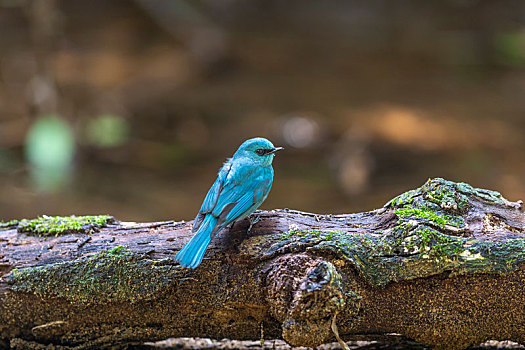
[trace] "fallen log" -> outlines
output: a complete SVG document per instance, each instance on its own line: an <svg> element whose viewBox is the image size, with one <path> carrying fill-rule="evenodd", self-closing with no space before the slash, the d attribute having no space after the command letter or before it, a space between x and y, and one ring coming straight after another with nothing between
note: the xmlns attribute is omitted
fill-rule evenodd
<svg viewBox="0 0 525 350"><path fill-rule="evenodd" d="M256 212L262 219L247 233L248 221L239 222L214 238L201 266L194 270L181 268L171 259L191 236L191 222L132 223L115 221L111 217L41 218L36 221L22 220L0 224L0 346L25 348L51 344L58 349L91 349L112 345L136 344L173 337L202 337L240 339L281 338L294 345L315 346L335 339L334 329L343 339L385 336L395 333L424 344L441 348L461 349L491 339L525 342L525 214L522 201L508 202L499 193L441 179L431 179L420 188L401 194L379 209L363 213L339 215L320 215L285 209Z"/></svg>

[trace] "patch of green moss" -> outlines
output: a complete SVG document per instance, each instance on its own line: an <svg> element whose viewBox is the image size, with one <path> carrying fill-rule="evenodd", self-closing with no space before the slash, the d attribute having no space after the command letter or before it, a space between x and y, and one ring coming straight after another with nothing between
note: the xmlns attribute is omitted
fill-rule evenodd
<svg viewBox="0 0 525 350"><path fill-rule="evenodd" d="M506 273L515 269L525 262L525 239L514 239L502 242L483 241L445 234L432 227L417 225L412 226L394 229L386 233L382 240L372 247L366 255L361 255L358 269L367 280L376 285L383 285L390 282L425 277L449 271L453 275L469 273Z"/></svg>
<svg viewBox="0 0 525 350"><path fill-rule="evenodd" d="M399 219L397 224L398 228L407 226L402 224L408 221L415 220L417 223L430 224L442 230L449 230L451 226L462 230L466 225L463 216L468 208L468 198L466 194L459 191L456 183L438 178L429 180L422 186L418 189L409 191L397 197L398 198L386 204L393 208L396 215Z"/></svg>
<svg viewBox="0 0 525 350"><path fill-rule="evenodd" d="M127 253L132 252L122 246L117 246L107 251L107 254L110 255L114 256L118 256L124 253Z"/></svg>
<svg viewBox="0 0 525 350"><path fill-rule="evenodd" d="M388 202L385 206L391 206L395 207L400 206L404 206L413 202L417 196L419 196L418 190L411 190L399 195L393 199Z"/></svg>
<svg viewBox="0 0 525 350"><path fill-rule="evenodd" d="M468 195L473 195L486 201L495 203L496 204L505 204L506 202L502 196L499 192L480 188L475 188L470 185L466 183L461 182L456 184L456 189L461 193ZM447 180L442 180L445 181Z"/></svg>
<svg viewBox="0 0 525 350"><path fill-rule="evenodd" d="M322 240L331 240L336 239L336 236L342 232L337 231L333 231L311 230L290 230L281 234L281 240L285 240L297 238L318 238Z"/></svg>
<svg viewBox="0 0 525 350"><path fill-rule="evenodd" d="M323 247L323 249L336 252L344 252L348 253L355 250L362 250L363 252L373 246L372 239L362 234L349 233L341 231L302 230L293 230L281 234L281 240L287 240L291 244L306 243L310 245L315 244L319 247Z"/></svg>
<svg viewBox="0 0 525 350"><path fill-rule="evenodd" d="M420 251L429 255L429 258L433 258L440 259L438 258L459 259L459 256L463 251L462 247L463 243L462 239L444 234L438 231L428 228L418 228L415 233L420 239Z"/></svg>
<svg viewBox="0 0 525 350"><path fill-rule="evenodd" d="M12 228L16 227L19 233L24 233L41 236L48 236L75 233L85 233L87 234L99 231L103 227L104 227L111 223L115 223L116 221L113 217L108 215L90 216L70 216L66 217L58 216L50 216L44 215L34 219L30 219L14 220L7 223L0 224L0 228L8 227Z"/></svg>
<svg viewBox="0 0 525 350"><path fill-rule="evenodd" d="M19 221L17 220L13 220L6 222L0 221L0 229L5 229L14 228L18 226Z"/></svg>
<svg viewBox="0 0 525 350"><path fill-rule="evenodd" d="M428 226L415 224L408 222L403 222L401 225L397 225L386 233L381 240L379 245L371 247L372 253L379 257L392 255L405 256L409 256L425 254L430 254L434 257L449 255L453 252L455 245L461 244L459 239L441 233L435 229Z"/></svg>
<svg viewBox="0 0 525 350"><path fill-rule="evenodd" d="M430 179L421 188L421 190L424 194L425 199L440 206L442 209L457 212L464 212L468 207L468 199L465 194L458 190L458 184L441 179Z"/></svg>
<svg viewBox="0 0 525 350"><path fill-rule="evenodd" d="M434 211L424 206L418 208L414 208L407 206L395 210L395 214L401 219L398 223L402 223L402 218L408 218L412 217L416 218L421 219L427 222L431 222L444 229L446 225L460 228L465 226L464 220L461 216L453 215L448 215L444 214L440 215Z"/></svg>
<svg viewBox="0 0 525 350"><path fill-rule="evenodd" d="M460 213L468 209L468 196L474 196L484 200L498 204L505 204L505 201L499 192L479 188L475 188L468 184L461 182L458 183L440 178L430 179L419 188L405 192L388 202L385 206L394 208L417 204L430 203L438 205L442 210L453 211Z"/></svg>
<svg viewBox="0 0 525 350"><path fill-rule="evenodd" d="M171 261L165 260L155 261L147 259L140 255L133 253L122 246L118 246L106 251L72 261L36 267L20 268L12 271L6 278L14 291L28 292L48 297L52 296L61 297L74 302L99 303L142 300L150 298L173 282L176 276L183 272L179 266L172 265Z"/></svg>

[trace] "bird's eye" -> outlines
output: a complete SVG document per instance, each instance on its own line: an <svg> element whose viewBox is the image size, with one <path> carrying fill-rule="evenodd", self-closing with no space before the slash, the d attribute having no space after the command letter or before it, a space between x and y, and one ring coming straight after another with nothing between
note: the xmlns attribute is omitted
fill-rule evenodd
<svg viewBox="0 0 525 350"><path fill-rule="evenodd" d="M262 156L265 154L265 150L263 149L256 149L255 151L257 155Z"/></svg>

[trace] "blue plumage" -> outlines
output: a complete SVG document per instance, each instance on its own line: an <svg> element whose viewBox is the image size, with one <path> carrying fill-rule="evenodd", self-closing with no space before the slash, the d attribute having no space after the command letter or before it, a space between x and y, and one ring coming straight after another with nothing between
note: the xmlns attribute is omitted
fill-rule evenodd
<svg viewBox="0 0 525 350"><path fill-rule="evenodd" d="M201 263L205 252L212 238L225 227L231 223L244 219L256 210L266 198L272 186L274 174L272 164L275 152L281 150L281 147L274 147L269 140L262 138L253 138L244 142L230 159L226 161L220 170L216 180L208 192L194 221L192 230L195 234L185 246L177 253L175 260L179 262L182 267L195 268Z"/></svg>

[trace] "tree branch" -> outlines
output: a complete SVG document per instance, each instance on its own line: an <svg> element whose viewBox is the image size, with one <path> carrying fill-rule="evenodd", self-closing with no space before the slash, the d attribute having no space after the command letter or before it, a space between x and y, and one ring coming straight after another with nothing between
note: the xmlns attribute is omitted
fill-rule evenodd
<svg viewBox="0 0 525 350"><path fill-rule="evenodd" d="M13 222L0 229L0 337L4 343L23 347L28 342L83 349L118 343L128 344L182 336L243 339L259 339L262 326L266 338L283 338L292 345L314 346L336 339L332 329L338 329L341 338L385 335L397 333L428 345L460 349L491 339L525 342L525 269L525 215L522 202L508 202L499 193L434 178L419 188L396 197L380 209L369 212L343 215L320 215L284 209L258 213L262 218L247 235L247 220L218 235L212 243L201 266L194 270L180 268L171 258L191 237L191 222L123 223L105 221L98 232L92 224L87 232L70 230L51 236L44 231L33 233L28 222ZM336 314L337 324L331 325Z"/></svg>

